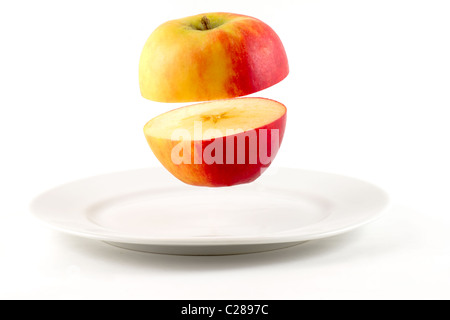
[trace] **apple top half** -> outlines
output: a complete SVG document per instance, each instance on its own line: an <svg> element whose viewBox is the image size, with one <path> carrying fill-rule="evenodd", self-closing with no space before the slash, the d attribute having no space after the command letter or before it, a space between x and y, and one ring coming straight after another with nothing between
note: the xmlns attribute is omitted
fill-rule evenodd
<svg viewBox="0 0 450 320"><path fill-rule="evenodd" d="M142 96L150 100L161 102L194 102L233 98L251 94L274 85L284 79L289 73L288 61L284 47L278 35L266 24L258 19L242 15L227 13L207 13L167 22L158 27L149 37L142 52L139 65L139 82Z"/></svg>

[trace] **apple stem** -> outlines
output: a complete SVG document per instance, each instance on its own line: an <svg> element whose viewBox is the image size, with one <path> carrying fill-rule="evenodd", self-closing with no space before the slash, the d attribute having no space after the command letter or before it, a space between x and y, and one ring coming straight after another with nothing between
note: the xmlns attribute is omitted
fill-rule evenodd
<svg viewBox="0 0 450 320"><path fill-rule="evenodd" d="M207 16L203 16L201 20L201 22L205 30L209 30L212 29L210 20L209 20Z"/></svg>

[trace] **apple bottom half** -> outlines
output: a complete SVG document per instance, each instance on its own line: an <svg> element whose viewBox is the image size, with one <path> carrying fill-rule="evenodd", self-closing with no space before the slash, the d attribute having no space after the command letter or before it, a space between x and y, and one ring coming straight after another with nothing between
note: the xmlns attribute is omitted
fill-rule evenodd
<svg viewBox="0 0 450 320"><path fill-rule="evenodd" d="M170 139L158 138L146 136L147 141L151 149L157 158L165 168L177 178L183 182L190 185L210 187L224 187L253 182L269 167L276 155L278 149L272 151L272 129L278 130L279 137L278 146L280 146L283 138L286 124L286 113L282 117L265 126L241 133L226 137L222 137L210 140L196 141L191 141L191 159L190 163L184 163L176 164L172 159L172 150L180 144L180 141L173 141ZM210 153L205 151L211 143L215 142L215 146L220 138L219 144L223 145L223 164L217 163L207 164L203 156ZM266 154L271 159L262 159L260 156L260 133L265 135L267 143ZM250 139L245 137L245 145L236 142L240 139L244 138L242 135L249 135L252 130L256 135L257 147L250 148ZM234 151L233 155L227 155L227 140L232 138L234 142ZM238 155L245 154L245 163L240 165L243 161L238 162ZM198 164L200 160L198 155L202 155L201 164ZM234 156L234 161L228 161ZM197 155L197 162L193 157ZM256 163L250 159L256 159Z"/></svg>

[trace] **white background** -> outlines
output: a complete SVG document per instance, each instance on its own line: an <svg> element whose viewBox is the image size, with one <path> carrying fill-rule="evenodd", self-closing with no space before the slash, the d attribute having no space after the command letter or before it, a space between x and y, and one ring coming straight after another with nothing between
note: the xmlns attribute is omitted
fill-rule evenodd
<svg viewBox="0 0 450 320"><path fill-rule="evenodd" d="M0 1L0 195L0 298L13 299L300 299L450 299L450 125L450 3L446 1L383 0L371 1L278 0L274 1L79 1ZM33 219L27 206L34 196L56 185L99 174L159 165L145 142L142 127L152 117L178 106L151 102L140 97L138 82L138 60L145 40L158 25L168 20L211 11L225 11L250 15L265 21L280 35L287 52L292 72L284 82L254 95L279 100L288 106L288 126L282 148L274 166L289 166L344 174L373 182L390 192L394 206L381 220L348 234L281 251L242 256L220 257L177 257L131 252L52 231Z"/></svg>

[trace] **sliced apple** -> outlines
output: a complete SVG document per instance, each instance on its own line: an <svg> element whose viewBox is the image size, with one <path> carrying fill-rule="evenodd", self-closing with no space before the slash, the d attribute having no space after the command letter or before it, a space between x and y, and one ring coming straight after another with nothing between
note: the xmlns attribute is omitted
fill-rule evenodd
<svg viewBox="0 0 450 320"><path fill-rule="evenodd" d="M141 93L144 98L160 102L194 102L233 98L247 95L270 87L280 82L288 75L289 71L287 56L283 45L279 37L271 27L256 18L232 13L215 12L202 14L166 22L157 28L150 36L145 44L141 54L139 65L139 81Z"/></svg>
<svg viewBox="0 0 450 320"><path fill-rule="evenodd" d="M264 170L269 167L276 155L283 138L286 122L286 107L282 104L273 100L261 98L238 98L240 99L221 100L192 105L167 112L149 121L143 129L148 143L154 154L167 170L180 180L190 185L215 187L228 186L252 182L260 176Z"/></svg>

